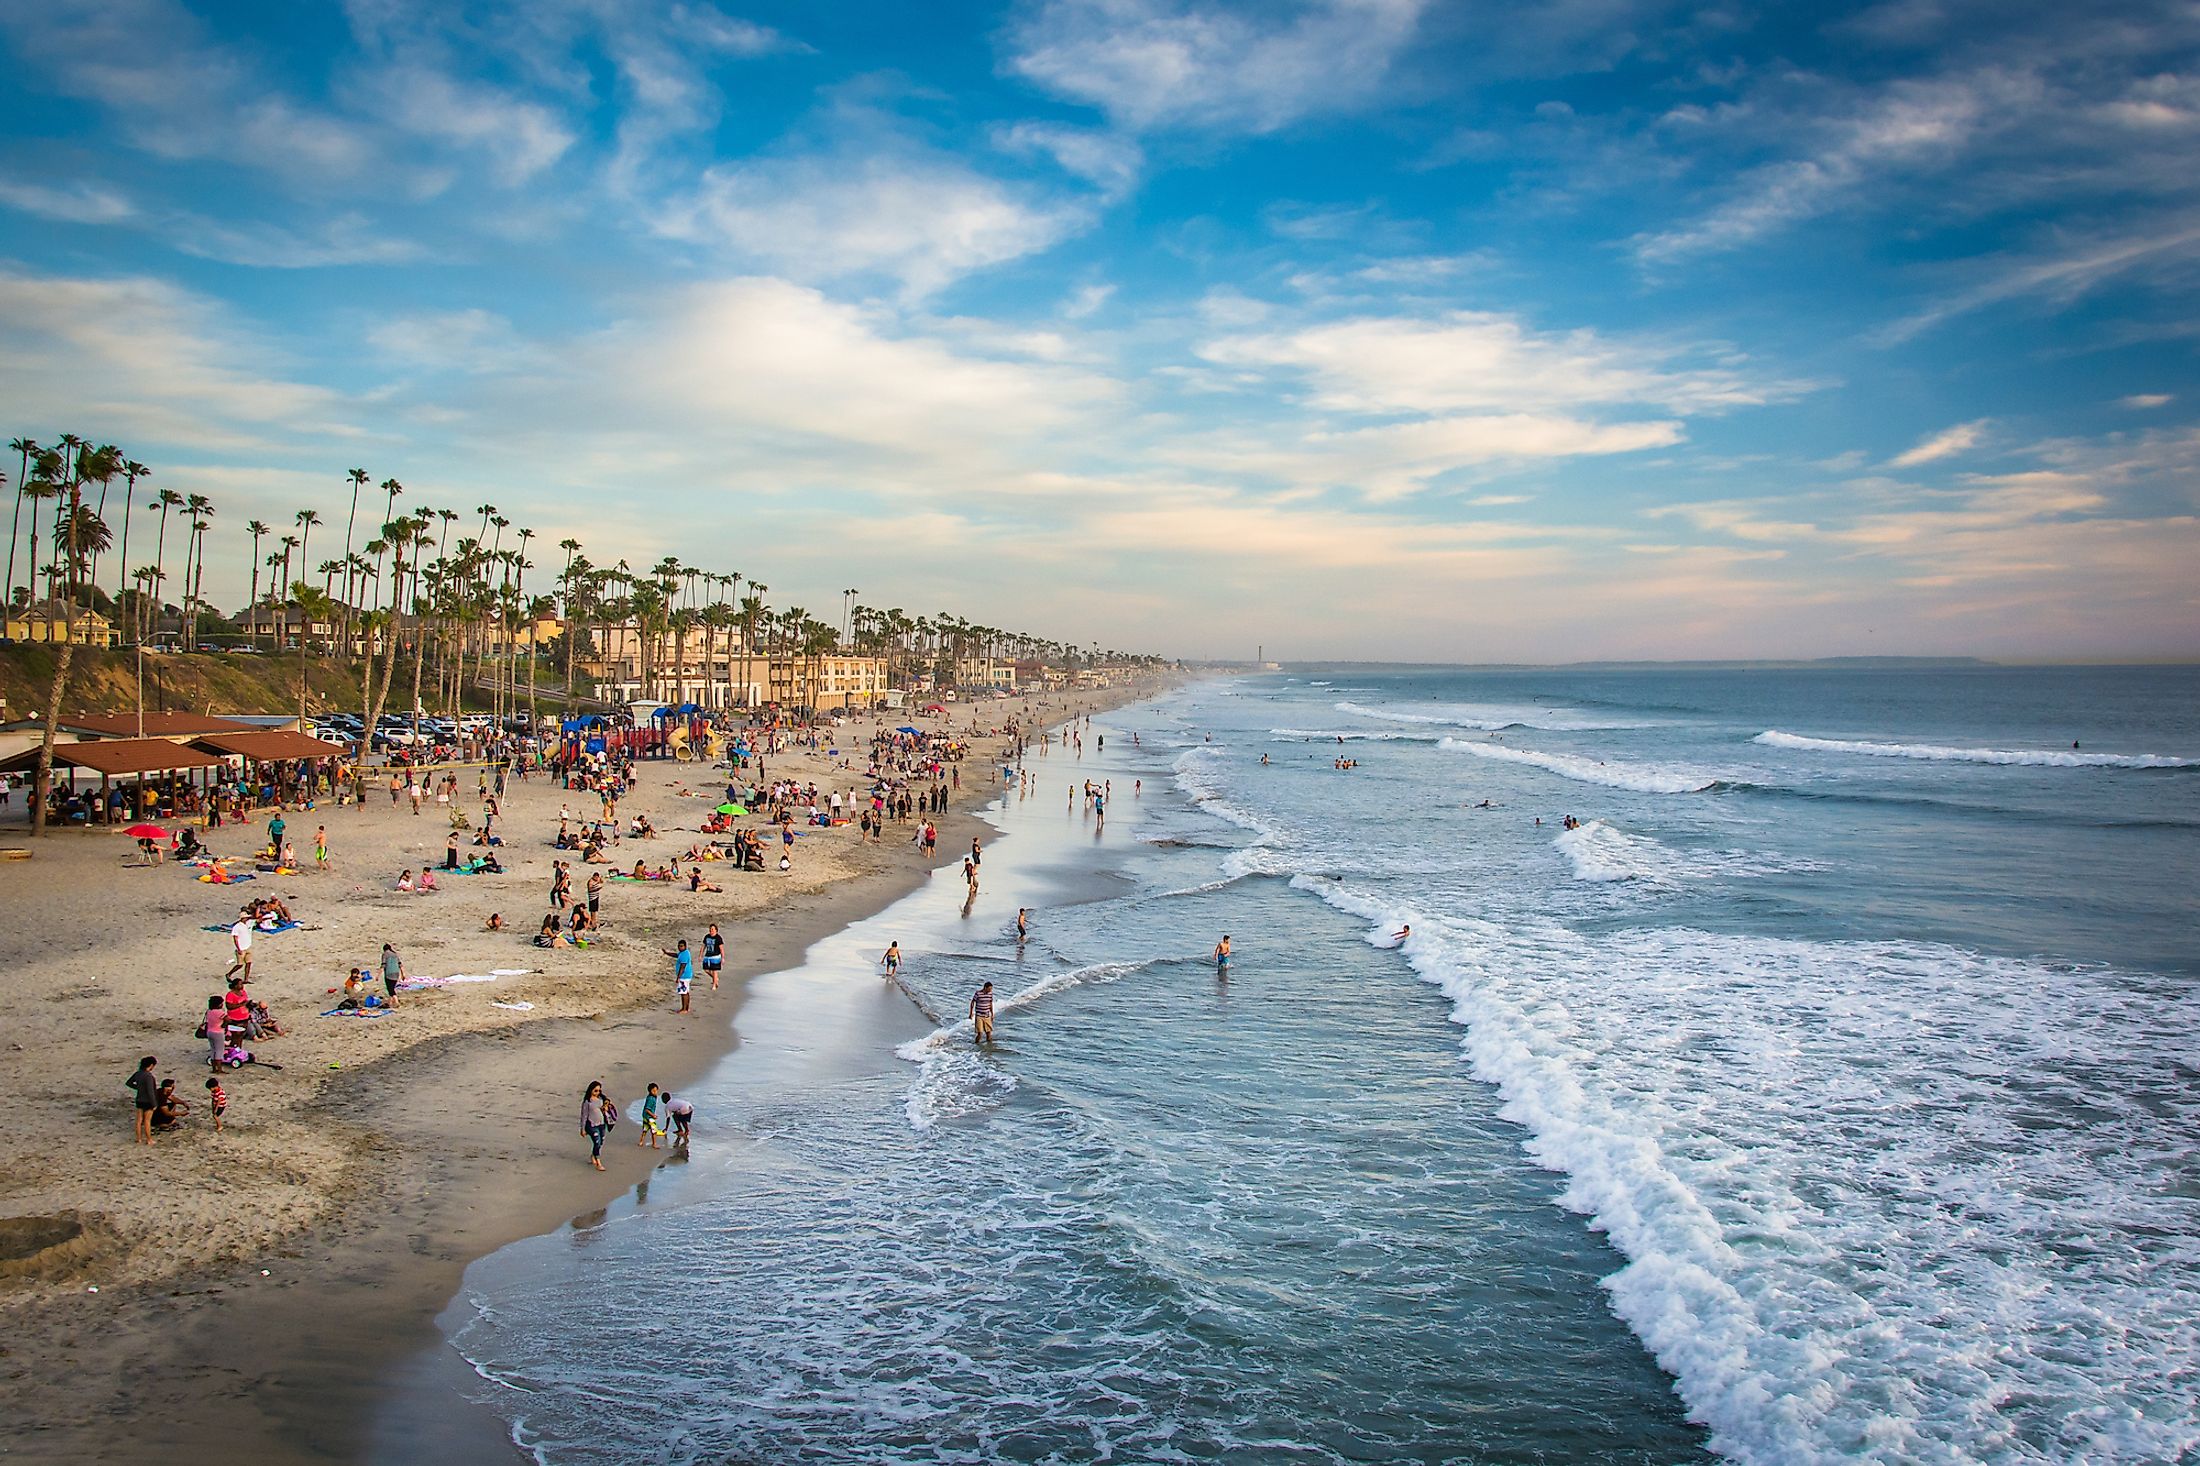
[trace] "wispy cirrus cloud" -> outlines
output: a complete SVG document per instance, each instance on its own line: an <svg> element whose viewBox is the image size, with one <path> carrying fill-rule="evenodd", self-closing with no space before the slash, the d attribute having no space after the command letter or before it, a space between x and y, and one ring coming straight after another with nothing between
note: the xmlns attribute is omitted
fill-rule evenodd
<svg viewBox="0 0 2200 1466"><path fill-rule="evenodd" d="M138 213L134 204L122 193L90 180L76 180L55 185L15 180L0 180L0 205L46 219L75 224L111 224L130 220Z"/></svg>
<svg viewBox="0 0 2200 1466"><path fill-rule="evenodd" d="M1198 356L1215 365L1302 376L1312 384L1311 401L1322 407L1360 413L1439 413L1463 410L1533 411L1554 406L1649 405L1680 413L1715 412L1788 400L1811 389L1810 383L1753 374L1731 358L1705 360L1711 349L1612 339L1593 331L1539 332L1514 315L1495 312L1453 312L1431 316L1361 316L1282 331L1217 336L1198 347Z"/></svg>
<svg viewBox="0 0 2200 1466"><path fill-rule="evenodd" d="M102 437L133 438L200 449L292 452L302 439L318 442L357 435L353 409L341 394L286 371L280 353L216 301L158 279L141 276L88 277L0 268L0 388L27 419L63 427L79 424Z"/></svg>
<svg viewBox="0 0 2200 1466"><path fill-rule="evenodd" d="M1987 419L1956 425L1928 437L1889 461L1889 466L1895 468L1912 468L1958 456L1968 452L1980 442L1989 424Z"/></svg>
<svg viewBox="0 0 2200 1466"><path fill-rule="evenodd" d="M1414 36L1427 0L1295 0L1275 5L1231 5L1200 0L1042 0L1010 26L1005 69L1057 95L1096 106L1120 125L1135 130L1176 127L1254 134L1274 132L1303 119L1361 106L1377 95L1396 57Z"/></svg>
<svg viewBox="0 0 2200 1466"><path fill-rule="evenodd" d="M1832 209L1889 170L1942 168L1952 164L1983 131L2012 117L2039 93L2038 85L2023 75L1989 73L1891 84L1881 92L1853 99L1848 108L1785 123L1799 130L1806 145L1801 154L1744 171L1727 187L1728 197L1701 215L1636 236L1631 247L1639 264L1670 265L1693 256L1734 249ZM1766 121L1744 107L1721 119L1699 109L1682 109L1667 116L1668 131L1682 133L1723 122L1727 126L1764 126Z"/></svg>

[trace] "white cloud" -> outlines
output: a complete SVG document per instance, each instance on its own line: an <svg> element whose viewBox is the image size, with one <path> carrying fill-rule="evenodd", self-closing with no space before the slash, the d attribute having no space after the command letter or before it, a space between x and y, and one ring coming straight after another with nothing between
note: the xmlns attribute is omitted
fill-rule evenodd
<svg viewBox="0 0 2200 1466"><path fill-rule="evenodd" d="M1630 453L1677 444L1685 437L1679 422L1659 421L1602 424L1548 414L1512 413L1434 418L1342 430L1318 430L1276 441L1185 446L1176 450L1182 461L1207 470L1250 475L1305 487L1351 489L1378 503L1426 490L1438 478L1460 470L1533 461Z"/></svg>
<svg viewBox="0 0 2200 1466"><path fill-rule="evenodd" d="M1855 104L1854 111L1804 123L1805 131L1817 134L1817 146L1807 154L1744 172L1731 198L1698 219L1638 236L1633 242L1637 260L1646 265L1669 264L1691 256L1736 248L1802 220L1824 213L1880 172L1900 168L1929 169L1951 163L1982 131L2015 117L2037 96L2037 88L2020 78L1990 72L1977 76L1901 82ZM1735 109L1734 122L1760 132L1769 124L1746 109Z"/></svg>
<svg viewBox="0 0 2200 1466"><path fill-rule="evenodd" d="M1889 466L1895 468L1911 468L1957 456L1968 452L1979 443L1990 421L1981 419L1951 427L1927 438L1890 460Z"/></svg>
<svg viewBox="0 0 2200 1466"><path fill-rule="evenodd" d="M158 157L179 158L211 157L275 173L296 182L323 185L338 177L355 177L377 159L369 127L292 100L256 72L243 55L210 39L200 20L173 0L51 0L45 4L0 6L0 27L11 40L20 73L35 76L39 87L113 111L131 144Z"/></svg>
<svg viewBox="0 0 2200 1466"><path fill-rule="evenodd" d="M1025 121L997 130L994 141L1005 151L1024 157L1036 153L1049 157L1065 172L1097 187L1104 197L1112 201L1126 196L1136 184L1144 164L1143 150L1131 139L1112 133Z"/></svg>
<svg viewBox="0 0 2200 1466"><path fill-rule="evenodd" d="M897 279L910 297L928 296L969 273L1047 249L1090 224L1090 214L1072 205L1034 202L946 157L905 152L864 156L828 155L714 168L705 175L697 194L660 217L659 228L673 237L718 242L792 277L820 281L875 274Z"/></svg>
<svg viewBox="0 0 2200 1466"><path fill-rule="evenodd" d="M1302 0L1238 8L1201 0L1045 0L1012 30L1007 70L1061 96L1092 104L1131 129L1177 126L1259 134L1276 131L1306 117L1355 108L1377 96L1395 58L1414 34L1426 0Z"/></svg>
<svg viewBox="0 0 2200 1466"><path fill-rule="evenodd" d="M0 389L24 419L123 443L138 453L142 443L267 450L301 438L352 435L345 402L331 390L280 376L271 349L229 318L223 307L165 282L141 277L85 278L0 271Z"/></svg>
<svg viewBox="0 0 2200 1466"><path fill-rule="evenodd" d="M378 109L396 128L431 141L485 156L499 181L508 186L525 183L560 159L576 141L573 132L546 106L514 97L476 79L462 83L438 71L420 66L402 66L378 72L360 89L376 96Z"/></svg>
<svg viewBox="0 0 2200 1466"><path fill-rule="evenodd" d="M188 214L161 221L157 229L168 242L186 254L258 268L299 269L347 265L392 265L423 259L427 251L412 241L379 233L363 215L349 213L321 222L305 233L267 223L229 222Z"/></svg>
<svg viewBox="0 0 2200 1466"><path fill-rule="evenodd" d="M1082 285L1072 292L1060 308L1060 312L1066 319L1081 320L1092 315L1102 308L1115 292L1113 284L1094 284Z"/></svg>
<svg viewBox="0 0 2200 1466"><path fill-rule="evenodd" d="M118 192L91 181L75 181L55 186L0 179L0 205L59 222L86 224L114 223L132 219L137 211L128 199Z"/></svg>
<svg viewBox="0 0 2200 1466"><path fill-rule="evenodd" d="M2129 395L2118 400L2118 405L2131 410L2148 410L2167 406L2175 400L2174 395L2163 393Z"/></svg>
<svg viewBox="0 0 2200 1466"><path fill-rule="evenodd" d="M929 459L969 466L985 456L987 444L1010 444L1073 428L1119 395L1114 381L1079 368L994 357L929 336L898 331L892 317L831 300L814 289L770 278L743 278L682 289L665 296L649 314L571 348L585 360L590 392L608 393L627 429L662 423L683 434L723 434L854 447L905 463Z"/></svg>
<svg viewBox="0 0 2200 1466"><path fill-rule="evenodd" d="M1887 326L1876 334L1878 345L1897 345L1958 316L2007 301L2037 296L2058 304L2073 301L2114 280L2151 271L2189 270L2195 246L2200 246L2200 215L2189 214L2146 220L2136 227L2067 244L2052 252L2030 259L1988 261L1981 267L1986 279Z"/></svg>
<svg viewBox="0 0 2200 1466"><path fill-rule="evenodd" d="M1753 379L1731 364L1690 365L1682 349L1616 341L1587 330L1539 334L1508 314L1456 312L1428 318L1390 316L1354 318L1287 332L1219 337L1198 349L1202 358L1217 365L1303 373L1314 381L1313 402L1324 407L1363 413L1486 411L1533 411L1594 405L1651 404L1676 413L1706 412L1783 400L1805 391L1805 385Z"/></svg>

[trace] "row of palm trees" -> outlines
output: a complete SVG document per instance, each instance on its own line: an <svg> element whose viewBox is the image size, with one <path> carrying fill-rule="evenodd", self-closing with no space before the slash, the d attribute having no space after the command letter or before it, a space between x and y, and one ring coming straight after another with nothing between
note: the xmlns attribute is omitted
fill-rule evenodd
<svg viewBox="0 0 2200 1466"><path fill-rule="evenodd" d="M522 691L536 709L537 628L563 617L564 699L571 708L582 629L636 637L643 691L685 701L693 689L710 700L718 692L721 637L728 652L723 679L735 701L788 700L795 684L818 685L818 662L839 652L881 657L889 686L954 685L967 662L1008 656L1070 667L1092 659L1126 660L1123 655L973 622L944 611L932 616L863 605L855 588L844 589L838 626L798 606L773 609L764 582L664 558L646 569L591 564L578 539L564 539L555 596L527 591L534 534L486 503L466 515L446 507L397 512L404 485L355 468L343 476L348 495L341 548L316 562L314 532L326 524L318 508L297 509L285 533L256 517L243 526L253 540L246 634L278 646L284 630L294 626L302 659L317 650L363 664L360 706L372 722L388 698L400 649L411 649L412 707L420 710L424 691L455 712L469 683L486 686L497 714L513 710ZM28 607L42 579L52 605L109 611L125 642L142 643L164 632L171 572L166 550L173 518L181 546L179 643L194 649L205 610L204 575L214 507L208 497L161 488L144 503L154 541L151 563L128 568L138 488L152 471L115 447L64 434L50 447L27 437L10 442L20 460L5 582L10 605ZM120 483L120 538L110 593L103 584L102 559L117 540L109 525L111 496ZM691 681L689 660L699 630L702 663ZM369 520L361 540L361 497L367 497Z"/></svg>
<svg viewBox="0 0 2200 1466"><path fill-rule="evenodd" d="M65 432L51 446L20 436L7 446L18 455L17 487L7 556L6 597L10 609L27 610L39 601L38 582L45 581L44 601L78 628L85 610L105 613L129 642L141 641L159 631L169 576L166 546L171 515L181 510L182 547L180 633L184 645L196 646L198 611L204 608L205 545L214 509L207 496L162 489L142 507L157 515L153 563L131 568L129 546L138 484L152 472L113 444L97 445ZM100 560L116 543L109 507L117 479L121 481L121 532L112 593L103 586ZM52 524L42 538L39 520L47 503L56 505Z"/></svg>
<svg viewBox="0 0 2200 1466"><path fill-rule="evenodd" d="M976 623L944 611L932 617L862 605L857 588L844 588L842 618L838 627L795 605L774 612L764 598L770 586L735 572L716 572L668 557L639 572L623 560L609 567L596 567L570 538L559 544L568 557L557 581L568 631L566 683L572 686L572 656L580 627L593 627L599 644L610 645L615 634L634 636L641 691L674 703L687 701L692 690L713 701L716 691L719 636L727 637L727 682L735 702L794 700L797 688L819 688L819 664L827 656L849 654L882 659L888 686L954 686L967 663L1010 657L1071 669L1098 661L1158 663L1158 657L1136 657ZM698 630L703 638L697 678L690 683L688 655ZM765 669L762 683L756 677L759 658Z"/></svg>

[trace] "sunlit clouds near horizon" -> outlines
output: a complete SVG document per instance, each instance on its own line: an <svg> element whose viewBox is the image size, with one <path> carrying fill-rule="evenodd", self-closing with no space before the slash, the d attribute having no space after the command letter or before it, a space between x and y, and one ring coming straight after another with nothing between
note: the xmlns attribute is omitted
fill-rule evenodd
<svg viewBox="0 0 2200 1466"><path fill-rule="evenodd" d="M495 503L550 544L577 537L595 562L680 560L769 580L775 601L828 606L850 585L867 601L1173 655L1488 661L1964 654L2025 660L2200 657L2200 12L2170 4L2079 7L1930 0L1774 11L1606 0L1524 7L1408 0L1057 0L955 7L360 1L341 6L58 0L0 8L15 97L0 128L0 369L11 434L118 442L165 487L214 499L207 595L228 608L245 600L248 520L343 508L348 469L402 480L415 507Z"/></svg>

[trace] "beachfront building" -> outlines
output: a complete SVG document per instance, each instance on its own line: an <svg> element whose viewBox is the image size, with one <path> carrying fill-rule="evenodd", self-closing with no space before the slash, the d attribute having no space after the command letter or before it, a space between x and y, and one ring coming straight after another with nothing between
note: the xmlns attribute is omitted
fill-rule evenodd
<svg viewBox="0 0 2200 1466"><path fill-rule="evenodd" d="M868 709L879 705L886 690L887 664L883 657L838 653L826 653L813 656L784 656L768 659L768 699L789 706L828 710L853 708Z"/></svg>
<svg viewBox="0 0 2200 1466"><path fill-rule="evenodd" d="M1017 685L1017 663L1011 659L992 657L967 657L957 660L955 668L955 685L962 690L987 690L1014 691Z"/></svg>
<svg viewBox="0 0 2200 1466"><path fill-rule="evenodd" d="M325 648L333 645L338 634L337 618L348 610L340 603L330 601L326 614L310 615L295 602L277 606L262 604L249 607L237 618L248 640L255 643L265 640L274 647L296 649L303 634L313 646ZM358 626L357 612L347 618L352 626Z"/></svg>
<svg viewBox="0 0 2200 1466"><path fill-rule="evenodd" d="M691 628L683 636L664 631L646 640L631 622L597 628L589 633L589 650L581 665L596 681L600 695L618 701L650 700L674 704L693 702L709 708L774 704L791 707L837 708L877 706L888 683L886 658L837 652L803 655L749 648L735 630Z"/></svg>
<svg viewBox="0 0 2200 1466"><path fill-rule="evenodd" d="M46 643L69 641L94 647L113 647L120 643L120 634L107 617L88 607L66 605L60 598L51 598L23 606L11 607L5 612L4 633L6 640Z"/></svg>

